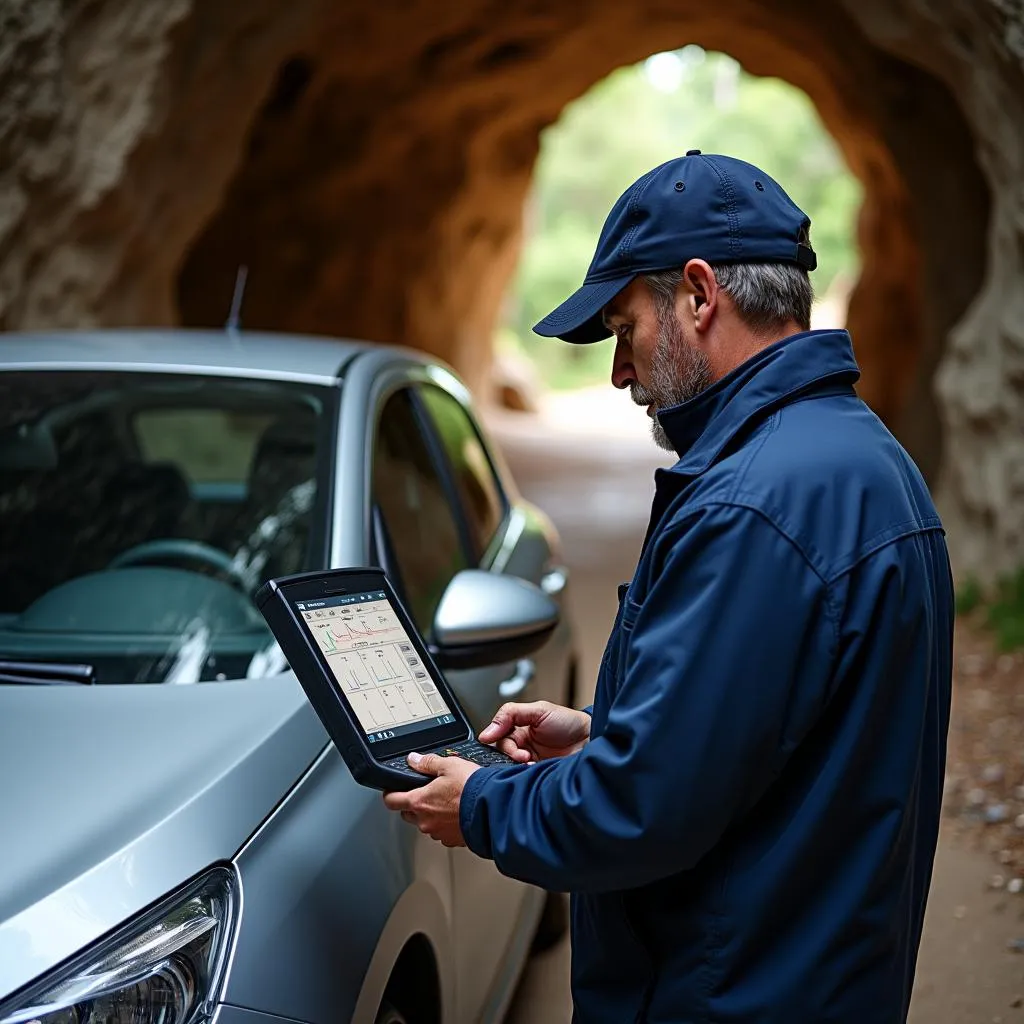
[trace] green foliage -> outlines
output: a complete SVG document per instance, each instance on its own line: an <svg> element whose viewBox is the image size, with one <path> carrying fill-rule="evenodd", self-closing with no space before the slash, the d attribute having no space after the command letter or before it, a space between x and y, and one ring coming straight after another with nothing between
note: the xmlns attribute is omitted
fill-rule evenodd
<svg viewBox="0 0 1024 1024"><path fill-rule="evenodd" d="M526 220L527 241L506 309L506 322L551 387L578 386L606 379L610 364L611 346L569 346L532 335L531 326L579 286L588 267L601 226L616 197L647 170L690 149L729 154L754 163L776 178L812 219L811 239L820 261L812 280L821 295L838 275L853 276L859 263L853 228L862 193L805 94L781 80L749 76L730 57L691 46L673 55L658 55L643 64L621 68L566 108L560 120L544 133Z"/></svg>
<svg viewBox="0 0 1024 1024"><path fill-rule="evenodd" d="M994 599L987 609L987 622L996 634L996 641L1000 650L1009 651L1024 647L1024 567L1013 575L1005 577L999 582Z"/></svg>
<svg viewBox="0 0 1024 1024"><path fill-rule="evenodd" d="M975 578L969 576L960 587L956 588L955 601L956 615L968 615L981 606L984 597L981 586Z"/></svg>

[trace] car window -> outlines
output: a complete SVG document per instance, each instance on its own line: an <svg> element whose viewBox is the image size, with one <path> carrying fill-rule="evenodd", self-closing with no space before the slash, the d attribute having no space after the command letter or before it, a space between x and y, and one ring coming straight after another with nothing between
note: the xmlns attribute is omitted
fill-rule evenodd
<svg viewBox="0 0 1024 1024"><path fill-rule="evenodd" d="M373 449L373 499L380 509L408 607L419 630L426 635L430 632L439 601L452 577L468 564L452 507L422 431L409 391L404 389L390 397L382 410Z"/></svg>
<svg viewBox="0 0 1024 1024"><path fill-rule="evenodd" d="M87 666L95 683L197 682L267 674L271 637L250 598L264 579L322 565L327 534L319 504L323 422L334 396L328 389L286 383L203 376L54 370L0 372L0 538L0 647L0 661Z"/></svg>
<svg viewBox="0 0 1024 1024"><path fill-rule="evenodd" d="M454 397L437 387L427 386L421 389L421 395L440 437L451 466L455 483L471 533L477 557L482 555L494 537L505 515L507 503L475 426L464 408Z"/></svg>

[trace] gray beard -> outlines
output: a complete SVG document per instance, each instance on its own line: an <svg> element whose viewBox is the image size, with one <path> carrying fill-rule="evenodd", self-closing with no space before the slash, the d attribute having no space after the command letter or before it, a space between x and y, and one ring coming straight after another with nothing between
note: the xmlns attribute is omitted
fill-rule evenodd
<svg viewBox="0 0 1024 1024"><path fill-rule="evenodd" d="M658 338L651 360L649 385L644 387L638 383L632 384L630 389L632 401L641 406L655 405L655 412L691 400L713 383L713 372L707 355L688 341L673 311L665 318L660 317ZM655 443L664 450L675 451L656 415L652 417L651 432Z"/></svg>

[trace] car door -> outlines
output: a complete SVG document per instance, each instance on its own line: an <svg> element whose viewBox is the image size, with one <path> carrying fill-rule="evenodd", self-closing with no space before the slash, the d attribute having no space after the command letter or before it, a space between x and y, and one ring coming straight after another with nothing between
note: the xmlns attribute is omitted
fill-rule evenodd
<svg viewBox="0 0 1024 1024"><path fill-rule="evenodd" d="M458 488L421 396L404 387L390 395L382 407L373 442L371 480L378 554L403 597L420 632L429 639L438 603L448 583L459 570L479 564L479 544L465 518ZM491 861L483 860L463 849L452 850L454 935L459 959L457 970L458 1002L465 1020L477 1019L486 1008L488 997L506 986L507 955L512 944L520 940L537 902L537 892L499 873ZM466 672L451 672L447 676L477 727L489 718L502 700L498 686L517 670L514 663ZM508 508L503 496L492 493L487 499L504 503L489 513L503 520Z"/></svg>
<svg viewBox="0 0 1024 1024"><path fill-rule="evenodd" d="M512 504L492 452L464 394L461 398L435 385L423 384L416 389L436 432L469 535L469 542L477 564L491 571L517 576L542 587L562 607L563 617L555 636L530 658L481 670L467 687L470 712L479 727L489 722L495 708L508 701L522 702L543 699L563 704L571 699L567 684L571 646L570 632L563 605L567 573L552 547L556 535L540 511L520 500Z"/></svg>
<svg viewBox="0 0 1024 1024"><path fill-rule="evenodd" d="M505 537L510 517L510 503L494 471L478 431L467 410L452 394L433 384L417 386L416 392L430 421L464 529L471 559L475 566L490 569ZM498 708L507 701L529 701L536 696L536 661L528 658L461 673L467 713L478 731L489 722Z"/></svg>

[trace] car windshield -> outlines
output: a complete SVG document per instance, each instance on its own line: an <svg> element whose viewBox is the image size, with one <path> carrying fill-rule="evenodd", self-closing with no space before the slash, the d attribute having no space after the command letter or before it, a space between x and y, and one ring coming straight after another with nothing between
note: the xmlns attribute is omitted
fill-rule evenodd
<svg viewBox="0 0 1024 1024"><path fill-rule="evenodd" d="M264 579L322 565L325 549L324 435L334 393L329 388L226 377L54 370L0 372L0 682L184 683L262 676L281 671L285 662L250 597Z"/></svg>

